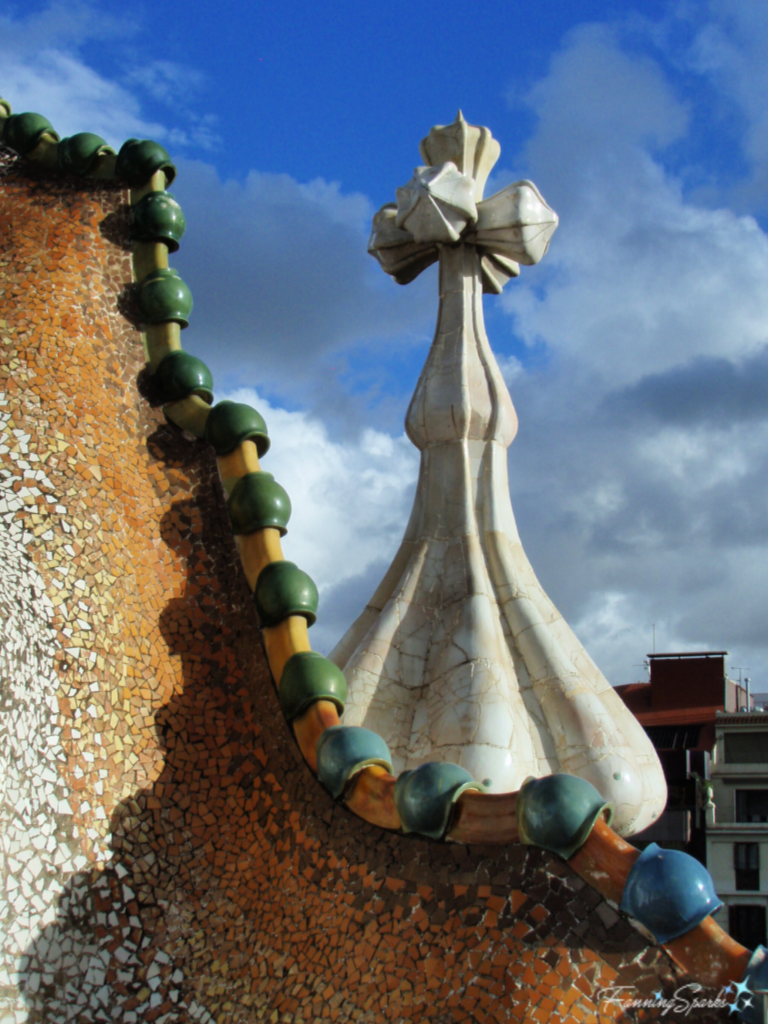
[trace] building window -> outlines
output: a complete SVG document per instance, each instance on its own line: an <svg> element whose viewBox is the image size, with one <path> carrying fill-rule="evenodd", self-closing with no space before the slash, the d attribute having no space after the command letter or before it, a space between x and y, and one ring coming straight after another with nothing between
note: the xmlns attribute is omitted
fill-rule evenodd
<svg viewBox="0 0 768 1024"><path fill-rule="evenodd" d="M756 949L758 945L766 945L766 907L757 905L730 905L729 910L729 933L734 940L749 949Z"/></svg>
<svg viewBox="0 0 768 1024"><path fill-rule="evenodd" d="M764 732L727 732L724 738L724 752L726 764L761 763L768 763L768 733Z"/></svg>
<svg viewBox="0 0 768 1024"><path fill-rule="evenodd" d="M736 790L736 821L746 823L768 823L768 790L749 789L751 790Z"/></svg>
<svg viewBox="0 0 768 1024"><path fill-rule="evenodd" d="M747 890L756 891L760 889L759 855L759 843L734 843L734 861L736 888L739 891Z"/></svg>

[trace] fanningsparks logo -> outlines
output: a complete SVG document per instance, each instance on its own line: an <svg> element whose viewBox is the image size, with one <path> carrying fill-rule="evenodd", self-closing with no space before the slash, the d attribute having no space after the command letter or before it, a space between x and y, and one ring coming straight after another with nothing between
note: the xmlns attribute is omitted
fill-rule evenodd
<svg viewBox="0 0 768 1024"><path fill-rule="evenodd" d="M662 1017L672 1014L688 1017L692 1011L706 1009L728 1009L730 1014L739 1013L755 1006L759 1014L762 1010L763 994L751 990L745 981L724 986L715 996L701 994L712 990L706 990L702 985L693 983L680 987L673 994L666 996L660 989L649 998L639 998L630 986L619 986L603 988L596 993L598 1002L601 1007L618 1007L624 1010L635 1009L655 1010Z"/></svg>

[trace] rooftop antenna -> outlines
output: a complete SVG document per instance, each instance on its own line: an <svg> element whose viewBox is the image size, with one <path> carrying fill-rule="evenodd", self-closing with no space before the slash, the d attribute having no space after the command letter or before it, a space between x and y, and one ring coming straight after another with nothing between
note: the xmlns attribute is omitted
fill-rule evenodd
<svg viewBox="0 0 768 1024"><path fill-rule="evenodd" d="M749 671L749 667L735 666L730 666L732 672L739 671L739 678L738 683L740 690L742 687L742 672ZM746 685L746 706L742 709L748 711L750 710L750 700L749 685L751 680L746 676L743 681Z"/></svg>

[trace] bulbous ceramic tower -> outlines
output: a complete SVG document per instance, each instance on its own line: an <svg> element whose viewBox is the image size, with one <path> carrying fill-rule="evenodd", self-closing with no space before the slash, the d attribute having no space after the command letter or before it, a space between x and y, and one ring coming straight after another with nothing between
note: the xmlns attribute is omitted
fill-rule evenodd
<svg viewBox="0 0 768 1024"><path fill-rule="evenodd" d="M483 201L483 185L501 150L487 129L468 125L460 114L452 125L434 128L420 146L425 165L376 216L369 249L387 272L403 285L439 259L440 303L435 337L406 417L406 431L422 455L414 507L401 547L375 595L330 656L344 669L349 691L344 723L368 726L385 737L398 771L431 760L456 762L498 792L518 789L527 776L566 772L589 780L615 808L614 828L626 836L647 827L663 810L667 793L661 767L647 735L595 665L541 587L522 548L512 511L507 476L507 449L517 430L516 413L484 331L482 292L498 293L523 265L540 261L559 220L532 183L522 180Z"/></svg>

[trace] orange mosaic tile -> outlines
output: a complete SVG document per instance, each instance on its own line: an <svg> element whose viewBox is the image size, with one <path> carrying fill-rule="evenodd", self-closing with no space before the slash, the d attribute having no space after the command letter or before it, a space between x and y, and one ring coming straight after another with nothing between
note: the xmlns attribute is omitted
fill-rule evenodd
<svg viewBox="0 0 768 1024"><path fill-rule="evenodd" d="M20 895L11 886L1 1006L23 1019L140 1022L341 1022L598 1022L637 1019L600 996L605 985L625 985L640 997L674 990L684 976L662 949L648 942L564 861L516 841L513 798L482 804L469 793L453 829L466 843L437 843L370 825L330 798L313 776L279 710L247 581L242 573L212 450L164 421L151 405L140 335L127 317L133 309L126 192L110 184L76 181L35 170L5 153L0 166L0 506L10 589L1 595L32 651L16 651L30 684L12 696L19 729L19 796L11 831ZM494 807L510 834L503 845L485 843Z"/></svg>

